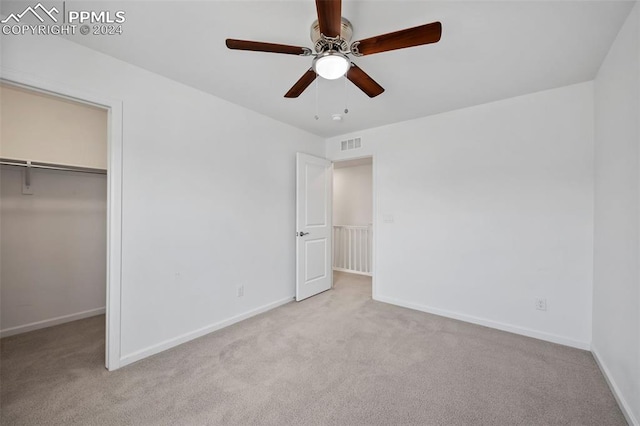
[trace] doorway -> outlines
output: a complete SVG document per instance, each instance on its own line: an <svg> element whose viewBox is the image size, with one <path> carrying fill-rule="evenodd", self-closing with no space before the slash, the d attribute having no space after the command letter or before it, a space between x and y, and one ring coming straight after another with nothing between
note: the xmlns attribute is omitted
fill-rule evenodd
<svg viewBox="0 0 640 426"><path fill-rule="evenodd" d="M11 198L10 202L3 201L2 226L8 229L21 222L12 240L3 233L2 331L1 336L7 337L76 320L103 315L105 366L112 371L120 366L120 284L121 254L122 102L103 98L34 78L3 70L3 77L0 81L3 105L2 184L2 196ZM86 130L92 126L100 129L101 147L86 143L93 137ZM73 126L73 113L81 115L75 122L91 122L90 126ZM4 268L12 257L21 261L10 268ZM47 109L52 110L47 123L41 122ZM47 304L53 295L55 303ZM18 122L12 129L7 124ZM25 291L24 285L34 287ZM85 254L92 256L83 260ZM81 284L91 281L86 287Z"/></svg>
<svg viewBox="0 0 640 426"><path fill-rule="evenodd" d="M333 255L334 285L340 280L354 276L373 277L373 222L373 157L367 157L350 160L333 162Z"/></svg>

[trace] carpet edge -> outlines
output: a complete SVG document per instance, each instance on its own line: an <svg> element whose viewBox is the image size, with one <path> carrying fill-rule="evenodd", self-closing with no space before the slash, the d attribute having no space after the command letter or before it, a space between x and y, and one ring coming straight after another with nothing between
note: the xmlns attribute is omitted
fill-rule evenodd
<svg viewBox="0 0 640 426"><path fill-rule="evenodd" d="M436 315L499 330L554 343L575 348L589 351L591 348L591 343L577 340L563 336L504 323L492 320L423 305L384 296L376 295L373 299L381 302Z"/></svg>
<svg viewBox="0 0 640 426"><path fill-rule="evenodd" d="M610 373L609 370L603 362L598 350L592 343L591 348L591 352L597 365L604 377L606 382L623 414L630 426L640 426L640 424L633 414L630 407Z"/></svg>
<svg viewBox="0 0 640 426"><path fill-rule="evenodd" d="M286 298L278 300L238 315L229 318L183 334L124 356L120 357L120 368L164 351L234 324L244 320L279 307L294 300L294 295Z"/></svg>

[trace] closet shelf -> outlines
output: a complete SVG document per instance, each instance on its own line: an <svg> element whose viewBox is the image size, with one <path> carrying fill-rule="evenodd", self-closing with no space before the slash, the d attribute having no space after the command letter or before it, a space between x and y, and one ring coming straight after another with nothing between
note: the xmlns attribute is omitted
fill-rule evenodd
<svg viewBox="0 0 640 426"><path fill-rule="evenodd" d="M22 160L17 160L2 158L0 158L0 165L4 165L42 169L66 171L99 174L107 174L107 170L103 169L83 167L50 163Z"/></svg>

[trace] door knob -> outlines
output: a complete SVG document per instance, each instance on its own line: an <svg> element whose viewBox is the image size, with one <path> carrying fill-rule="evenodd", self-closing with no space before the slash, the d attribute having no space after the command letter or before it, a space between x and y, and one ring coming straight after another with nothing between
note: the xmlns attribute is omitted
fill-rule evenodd
<svg viewBox="0 0 640 426"><path fill-rule="evenodd" d="M301 237L309 234L309 232L299 232L298 235L301 236Z"/></svg>

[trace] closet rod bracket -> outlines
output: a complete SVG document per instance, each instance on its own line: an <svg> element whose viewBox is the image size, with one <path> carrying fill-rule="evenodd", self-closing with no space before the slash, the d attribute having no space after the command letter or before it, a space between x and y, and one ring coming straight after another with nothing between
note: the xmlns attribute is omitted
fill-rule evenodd
<svg viewBox="0 0 640 426"><path fill-rule="evenodd" d="M22 190L22 194L25 195L33 195L33 189L31 188L32 178L32 164L30 160L26 160L26 166L24 170L24 180Z"/></svg>
<svg viewBox="0 0 640 426"><path fill-rule="evenodd" d="M31 185L31 174L32 164L30 160L27 160L27 165L25 169L25 186L30 187Z"/></svg>

